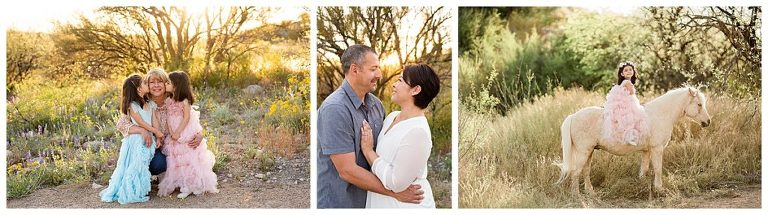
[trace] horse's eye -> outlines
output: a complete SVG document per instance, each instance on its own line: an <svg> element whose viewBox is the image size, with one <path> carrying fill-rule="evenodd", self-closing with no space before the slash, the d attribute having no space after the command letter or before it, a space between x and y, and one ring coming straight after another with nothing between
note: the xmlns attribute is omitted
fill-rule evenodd
<svg viewBox="0 0 768 215"><path fill-rule="evenodd" d="M699 107L703 106L701 105L703 104L698 104Z"/></svg>

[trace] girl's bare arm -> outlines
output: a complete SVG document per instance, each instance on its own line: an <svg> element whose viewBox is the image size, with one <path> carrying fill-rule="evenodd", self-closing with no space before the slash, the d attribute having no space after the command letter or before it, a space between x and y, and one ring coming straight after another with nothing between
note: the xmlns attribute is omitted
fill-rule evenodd
<svg viewBox="0 0 768 215"><path fill-rule="evenodd" d="M116 124L116 127L120 132L123 136L127 136L131 134L138 134L142 136L145 144L148 148L152 143L151 134L147 130L139 126L135 126L131 121L131 116L122 114Z"/></svg>
<svg viewBox="0 0 768 215"><path fill-rule="evenodd" d="M173 135L174 136L173 138L177 140L179 139L181 134L186 127L189 121L191 109L191 105L185 100L184 102L183 113L183 118L179 126L176 130Z"/></svg>
<svg viewBox="0 0 768 215"><path fill-rule="evenodd" d="M152 121L152 127L157 130L159 131L159 122L157 119L156 111L153 110L151 113L152 113L152 117L151 115ZM156 135L157 139L157 145L155 146L159 148L162 144L164 138L164 134L161 133L163 132L158 132Z"/></svg>
<svg viewBox="0 0 768 215"><path fill-rule="evenodd" d="M129 113L131 117L132 118L136 121L139 126L157 135L157 133L161 133L159 130L146 123L137 112L136 113L131 106L131 108L129 108Z"/></svg>

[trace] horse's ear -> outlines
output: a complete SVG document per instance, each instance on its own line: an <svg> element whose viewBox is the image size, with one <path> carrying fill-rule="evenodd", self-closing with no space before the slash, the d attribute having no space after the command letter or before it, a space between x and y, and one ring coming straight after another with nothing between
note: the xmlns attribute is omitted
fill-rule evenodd
<svg viewBox="0 0 768 215"><path fill-rule="evenodd" d="M689 92L692 97L696 97L698 93L697 92L695 89L689 87Z"/></svg>

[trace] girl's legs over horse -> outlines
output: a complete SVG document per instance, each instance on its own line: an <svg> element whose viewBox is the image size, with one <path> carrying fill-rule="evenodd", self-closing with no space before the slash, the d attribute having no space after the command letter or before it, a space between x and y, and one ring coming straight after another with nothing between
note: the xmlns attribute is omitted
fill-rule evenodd
<svg viewBox="0 0 768 215"><path fill-rule="evenodd" d="M624 142L629 144L632 145L637 145L638 138L639 132L634 128L629 128L625 133L624 138Z"/></svg>

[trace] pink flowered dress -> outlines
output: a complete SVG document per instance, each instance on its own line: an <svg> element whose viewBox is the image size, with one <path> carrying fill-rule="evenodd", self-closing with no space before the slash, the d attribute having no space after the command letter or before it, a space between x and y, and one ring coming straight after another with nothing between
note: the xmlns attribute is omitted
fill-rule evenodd
<svg viewBox="0 0 768 215"><path fill-rule="evenodd" d="M158 196L166 196L172 193L176 188L180 188L181 192L199 195L207 192L212 193L218 192L217 185L217 176L212 170L215 160L213 153L207 149L207 142L204 138L197 148L192 148L187 145L194 137L198 133L202 132L202 127L199 120L200 114L197 110L191 109L189 120L186 127L181 134L178 141L173 140L169 135L165 139L162 151L167 157L167 169L158 186ZM168 109L168 115L167 119L168 129L172 132L179 127L183 119L183 110L186 100L179 102L169 99L165 102Z"/></svg>
<svg viewBox="0 0 768 215"><path fill-rule="evenodd" d="M625 80L619 85L614 85L606 97L606 102L604 106L603 135L614 141L635 145L643 138L647 135L648 131L647 116L645 113L644 108L640 103L636 95L632 95L624 86L631 81Z"/></svg>

